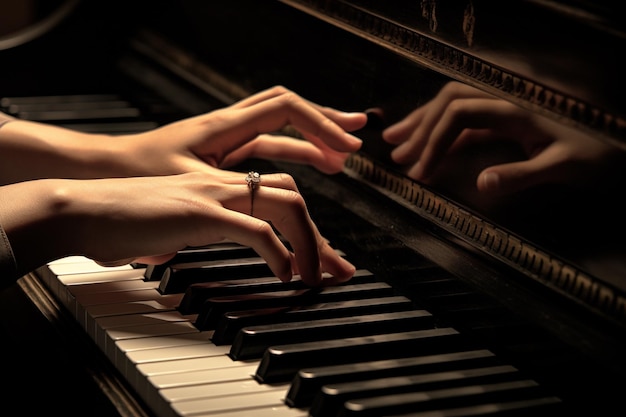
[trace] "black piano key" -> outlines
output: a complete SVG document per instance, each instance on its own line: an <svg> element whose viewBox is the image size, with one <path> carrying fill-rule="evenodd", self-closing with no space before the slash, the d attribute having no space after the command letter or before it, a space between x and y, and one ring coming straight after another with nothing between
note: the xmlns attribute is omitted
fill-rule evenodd
<svg viewBox="0 0 626 417"><path fill-rule="evenodd" d="M355 399L346 401L340 411L335 415L343 417L350 417L355 416L368 417L386 415L395 415L418 411L433 410L439 407L459 407L513 401L531 400L545 397L545 393L535 381L526 379L526 380L497 382L490 384L481 384L420 392L393 394L385 396Z"/></svg>
<svg viewBox="0 0 626 417"><path fill-rule="evenodd" d="M309 288L301 280L299 275L295 275L290 282L284 283L274 276L266 277L238 279L198 283L190 285L186 290L179 306L179 310L184 314L193 314L199 312L204 302L210 298L230 296L296 289L304 289ZM352 281L357 281L361 283L375 281L375 277L368 270L357 270L353 277ZM330 277L330 274L324 272L323 277Z"/></svg>
<svg viewBox="0 0 626 417"><path fill-rule="evenodd" d="M0 101L0 106L7 108L13 105L36 104L52 104L52 105L60 103L79 103L102 102L118 100L121 98L116 94L77 94L73 95L59 95L37 96L11 97L3 97Z"/></svg>
<svg viewBox="0 0 626 417"><path fill-rule="evenodd" d="M7 111L9 114L18 115L22 112L34 112L57 111L72 111L92 109L110 109L129 108L133 106L128 101L115 98L117 99L111 99L95 101L90 101L74 102L70 101L48 102L35 102L13 103L8 106Z"/></svg>
<svg viewBox="0 0 626 417"><path fill-rule="evenodd" d="M58 110L36 111L21 111L15 116L21 119L35 121L50 123L80 120L116 120L133 119L138 118L141 114L139 109L131 107L126 108L94 109Z"/></svg>
<svg viewBox="0 0 626 417"><path fill-rule="evenodd" d="M174 264L167 267L159 284L158 290L163 294L184 293L187 287L194 283L210 281L211 280L224 280L238 278L265 277L274 275L264 259L260 257L246 257L248 258L227 259L223 259Z"/></svg>
<svg viewBox="0 0 626 417"><path fill-rule="evenodd" d="M517 368L507 365L486 367L439 372L391 377L337 384L324 385L315 397L310 408L310 416L319 417L339 414L343 404L347 401L355 401L360 399L407 393L420 393L424 391L480 384L492 384L498 382L508 382L521 379Z"/></svg>
<svg viewBox="0 0 626 417"><path fill-rule="evenodd" d="M274 323L282 323L336 317L341 317L397 311L404 311L414 308L411 300L403 296L391 296L387 297L367 298L299 306L273 307L262 309L227 312L220 317L212 338L212 342L217 345L232 344L234 338L239 330L244 327Z"/></svg>
<svg viewBox="0 0 626 417"><path fill-rule="evenodd" d="M434 320L431 314L424 310L411 310L402 312L384 313L350 317L315 320L302 322L284 323L247 327L240 330L236 336L228 355L234 360L244 360L260 358L268 346L278 344L297 343L368 335L431 328L434 324Z"/></svg>
<svg viewBox="0 0 626 417"><path fill-rule="evenodd" d="M218 297L211 298L204 301L198 314L194 324L200 330L214 330L218 322L225 313L231 311L245 310L265 308L272 306L283 307L309 303L315 293L319 293L320 289L314 288L305 288L301 289L297 289L238 295Z"/></svg>
<svg viewBox="0 0 626 417"><path fill-rule="evenodd" d="M206 300L213 298L220 297L230 297L248 294L290 290L305 290L309 287L301 280L299 276L295 276L291 281L284 283L274 276L267 276L265 277L238 279L198 283L191 284L185 291L178 308L179 311L184 314L192 314L198 312Z"/></svg>
<svg viewBox="0 0 626 417"><path fill-rule="evenodd" d="M361 284L352 283L329 287L321 287L293 290L248 294L237 296L214 297L207 300L202 305L195 322L196 327L201 330L213 330L225 312L258 309L272 307L283 307L352 299L368 297L375 297L395 295L392 287L385 283L374 282Z"/></svg>
<svg viewBox="0 0 626 417"><path fill-rule="evenodd" d="M284 402L291 407L310 407L314 397L323 385L340 383L395 376L399 376L492 366L502 364L493 352L483 349L422 356L393 359L322 367L300 369L292 381Z"/></svg>
<svg viewBox="0 0 626 417"><path fill-rule="evenodd" d="M547 396L546 397L534 398L517 401L497 402L493 402L486 404L480 404L454 408L439 408L435 410L397 414L398 417L463 417L480 416L501 417L522 417L532 415L562 415L562 401L559 397Z"/></svg>
<svg viewBox="0 0 626 417"><path fill-rule="evenodd" d="M234 243L225 243L215 244L203 247L198 247L188 248L178 251L174 257L165 263L157 265L148 265L144 274L144 278L148 281L161 280L166 269L170 266L176 264L209 261L224 259L244 258L257 256L256 252L250 247L241 245L233 242Z"/></svg>
<svg viewBox="0 0 626 417"><path fill-rule="evenodd" d="M309 367L326 366L420 355L451 352L471 348L471 343L453 328L438 328L433 329L359 337L283 345L274 345L265 350L254 376L260 383L286 382L292 379L301 368Z"/></svg>

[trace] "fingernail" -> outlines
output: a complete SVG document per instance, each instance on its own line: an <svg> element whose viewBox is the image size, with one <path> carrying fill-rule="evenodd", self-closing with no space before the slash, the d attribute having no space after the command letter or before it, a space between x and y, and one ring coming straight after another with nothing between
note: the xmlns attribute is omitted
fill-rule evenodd
<svg viewBox="0 0 626 417"><path fill-rule="evenodd" d="M350 138L352 141L352 142L360 144L362 143L362 139L359 138L351 134L346 132L346 136Z"/></svg>
<svg viewBox="0 0 626 417"><path fill-rule="evenodd" d="M418 160L413 166L410 171L409 175L413 178L418 180L423 179L424 172L423 171L423 164L421 164Z"/></svg>
<svg viewBox="0 0 626 417"><path fill-rule="evenodd" d="M489 172L484 175L483 181L485 188L490 190L493 189L497 189L499 186L500 180L499 175L493 172Z"/></svg>

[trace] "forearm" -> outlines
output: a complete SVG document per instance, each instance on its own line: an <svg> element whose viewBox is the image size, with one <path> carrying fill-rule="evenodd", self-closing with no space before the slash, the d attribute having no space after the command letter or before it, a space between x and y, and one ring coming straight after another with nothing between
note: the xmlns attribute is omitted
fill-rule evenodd
<svg viewBox="0 0 626 417"><path fill-rule="evenodd" d="M124 159L120 157L124 152L121 146L124 142L117 138L102 135L88 134L59 127L23 120L15 120L3 125L0 129L0 185L35 179L48 178L96 178L113 175L121 170Z"/></svg>
<svg viewBox="0 0 626 417"><path fill-rule="evenodd" d="M0 280L0 288L6 287L18 278L49 261L67 254L72 250L68 245L68 241L64 239L70 226L74 228L77 224L76 217L69 222L65 220L67 210L71 205L61 187L54 185L64 180L40 180L0 186L0 226L5 233L0 239L0 245L3 245L0 255L5 256L2 260Z"/></svg>

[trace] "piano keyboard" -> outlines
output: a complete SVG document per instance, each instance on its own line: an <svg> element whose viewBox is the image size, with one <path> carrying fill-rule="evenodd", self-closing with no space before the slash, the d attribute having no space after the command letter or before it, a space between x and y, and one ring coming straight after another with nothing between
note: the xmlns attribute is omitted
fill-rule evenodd
<svg viewBox="0 0 626 417"><path fill-rule="evenodd" d="M496 415L558 407L561 401L528 376L455 328L440 325L433 315L397 293L368 270L360 269L351 281L338 287L311 289L297 284L290 286L271 285L266 275L250 276L248 253L224 249L229 254L243 254L241 266L248 278L232 278L234 258L227 263L204 264L201 270L206 279L177 292L163 292L152 268L131 265L107 269L84 257L69 257L55 261L38 270L38 276L77 321L146 404L160 417L187 416L339 416L406 415L419 416L442 415ZM194 287L202 288L203 302L192 303L195 307L183 312L180 304L195 293ZM199 319L220 306L212 324L198 328ZM209 252L214 256L221 246L216 244ZM171 271L177 269L174 264L160 269ZM222 334L215 343L216 333Z"/></svg>

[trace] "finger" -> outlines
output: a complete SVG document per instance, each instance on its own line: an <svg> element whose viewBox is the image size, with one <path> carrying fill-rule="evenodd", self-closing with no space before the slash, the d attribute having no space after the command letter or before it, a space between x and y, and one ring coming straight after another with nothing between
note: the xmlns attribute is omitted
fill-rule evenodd
<svg viewBox="0 0 626 417"><path fill-rule="evenodd" d="M441 123L446 114L450 111L449 107L457 100L472 99L486 99L496 100L493 96L461 83L451 82L443 87L435 97L409 114L406 118L388 129L385 133L389 142L400 146L393 150L391 156L394 161L400 164L409 164L421 158L423 153L431 141L435 130ZM412 169L418 178L427 177L423 172L422 164L418 164Z"/></svg>
<svg viewBox="0 0 626 417"><path fill-rule="evenodd" d="M420 156L419 162L414 168L412 174L418 179L425 179L432 175L437 165L443 158L453 144L465 129L489 129L498 130L504 125L508 130L519 113L519 108L512 104L499 100L495 100L491 98L484 99L469 98L471 99L458 99L448 104L444 112L433 128Z"/></svg>
<svg viewBox="0 0 626 417"><path fill-rule="evenodd" d="M313 102L307 100L298 95L294 92L282 86L276 86L267 89L246 98L232 105L231 108L243 108L250 107L263 102L269 99L275 98L285 94L295 96L312 108L318 111L339 125L347 131L353 131L364 127L367 122L367 115L363 112L345 112L325 106L321 106Z"/></svg>
<svg viewBox="0 0 626 417"><path fill-rule="evenodd" d="M93 260L98 264L105 267L113 267L127 265L134 262L143 264L154 265L159 265L168 261L175 256L176 252L172 252L174 253L160 255L150 256L146 256L134 258L126 258L124 259L107 261Z"/></svg>
<svg viewBox="0 0 626 417"><path fill-rule="evenodd" d="M412 134L421 122L427 110L427 106L420 106L414 110L401 120L383 130L382 135L383 139L387 142L394 145L398 145L409 139Z"/></svg>
<svg viewBox="0 0 626 417"><path fill-rule="evenodd" d="M336 282L342 282L350 278L354 272L354 266L343 259L327 244L310 218L304 201L298 193L286 190L280 190L289 196L283 196L279 193L273 198L268 198L263 195L270 191L275 194L277 189L271 189L264 187L259 193L259 203L255 204L260 216L265 216L286 239L290 244L295 255L295 263L296 269L300 274L303 281L309 285L319 285L321 281L321 271L331 272ZM281 210L277 210L277 204L288 202Z"/></svg>
<svg viewBox="0 0 626 417"><path fill-rule="evenodd" d="M261 135L256 139L233 151L224 158L220 167L225 168L235 165L249 158L258 158L279 161L283 161L306 164L310 165L327 174L334 174L341 171L347 158L351 154L342 152L338 152L325 146L323 147L316 146L309 142L298 139L290 138L282 136L266 135Z"/></svg>
<svg viewBox="0 0 626 417"><path fill-rule="evenodd" d="M335 286L347 282L354 276L356 269L354 265L353 265L344 258L338 255L336 251L326 244L324 248L320 249L322 272L321 280L316 283L309 282L308 285L313 286ZM297 263L295 254L292 254L292 263L295 267L294 270L294 274L299 274L297 267Z"/></svg>
<svg viewBox="0 0 626 417"><path fill-rule="evenodd" d="M153 256L140 257L133 260L132 262L136 262L151 265L159 265L164 263L172 259L176 254L176 252L173 253Z"/></svg>
<svg viewBox="0 0 626 417"><path fill-rule="evenodd" d="M285 237L290 244L294 252L296 269L300 274L304 282L311 285L317 285L321 280L321 261L318 246L318 235L307 213L306 206L299 193L290 190L267 187L263 187L257 191L258 197L255 203L255 214L271 222L276 229Z"/></svg>
<svg viewBox="0 0 626 417"><path fill-rule="evenodd" d="M334 285L348 281L353 277L356 270L355 266L342 257L338 255L336 251L329 245L325 239L323 239L323 243L320 249L320 254L323 272L328 272L331 276L323 279L321 283L323 285Z"/></svg>
<svg viewBox="0 0 626 417"><path fill-rule="evenodd" d="M290 244L295 254L294 263L294 270L299 272L303 281L309 285L319 285L321 281L321 275L322 269L332 274L338 282L349 279L354 274L354 266L340 257L328 244L322 237L309 216L304 200L298 191L293 178L286 174L262 175L260 186L254 192L254 216L269 221ZM246 189L239 197L224 202L225 207L246 212L252 204L250 192Z"/></svg>
<svg viewBox="0 0 626 417"><path fill-rule="evenodd" d="M411 114L408 120L403 121L400 128L407 132L408 138L401 143L392 151L391 156L394 161L400 164L406 164L411 163L421 158L424 151L432 140L433 132L448 110L450 103L457 97L452 97L448 94L440 94L425 105Z"/></svg>
<svg viewBox="0 0 626 417"><path fill-rule="evenodd" d="M265 100L254 105L240 109L240 113L233 115L227 127L233 132L239 133L235 136L247 140L254 138L260 134L277 131L286 126L290 125L307 136L307 138L317 145L324 144L340 152L354 152L360 148L362 141L345 131L342 127L319 111L317 107L310 104L294 93L288 92ZM349 120L362 120L363 126L367 120L364 113L358 113L351 116L345 116Z"/></svg>
<svg viewBox="0 0 626 417"><path fill-rule="evenodd" d="M482 171L477 178L477 188L482 192L486 192L494 194L513 194L541 184L552 183L556 182L563 178L567 178L566 167L566 162L563 158L561 152L554 148L547 148L544 152L540 153L535 157L528 160L513 162L492 166Z"/></svg>
<svg viewBox="0 0 626 417"><path fill-rule="evenodd" d="M109 268L112 267L117 267L127 265L136 260L134 259L136 258L128 258L124 259L115 260L107 261L103 261L95 259L94 260L98 265Z"/></svg>
<svg viewBox="0 0 626 417"><path fill-rule="evenodd" d="M251 95L229 106L231 108L242 108L249 107L262 102L268 99L279 96L285 93L291 91L286 88L282 86L273 86L273 87L266 89Z"/></svg>

